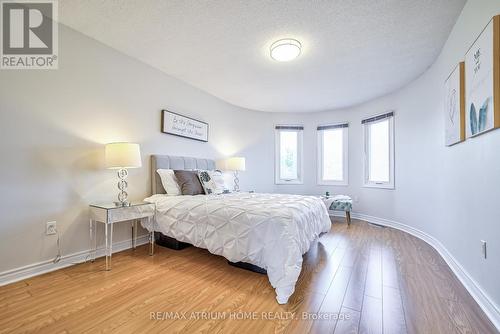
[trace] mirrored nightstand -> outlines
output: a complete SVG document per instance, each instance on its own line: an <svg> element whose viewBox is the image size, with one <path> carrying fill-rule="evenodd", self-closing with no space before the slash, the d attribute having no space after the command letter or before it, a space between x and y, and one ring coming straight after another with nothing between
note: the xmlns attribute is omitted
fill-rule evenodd
<svg viewBox="0 0 500 334"><path fill-rule="evenodd" d="M90 238L92 253L92 261L95 260L97 250L96 223L99 222L104 224L105 242L106 270L111 270L111 262L113 238L113 224L123 222L132 222L132 245L135 250L137 235L137 222L143 219L154 219L155 213L155 205L150 203L142 202L136 203L131 203L130 206L118 206L112 203L106 204L94 204L90 205ZM150 255L152 255L154 250L154 234L150 232Z"/></svg>

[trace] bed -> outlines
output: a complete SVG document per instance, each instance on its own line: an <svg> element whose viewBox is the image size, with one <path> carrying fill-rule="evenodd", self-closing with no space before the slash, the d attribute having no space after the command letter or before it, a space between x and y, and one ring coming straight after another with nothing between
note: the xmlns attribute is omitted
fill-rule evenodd
<svg viewBox="0 0 500 334"><path fill-rule="evenodd" d="M156 219L149 222L144 222L143 226L151 232L158 232L182 242L206 249L214 254L222 256L232 262L242 262L254 265L266 270L270 282L275 290L278 303L285 304L293 293L302 267L302 255L308 251L311 245L321 233L330 231L331 224L326 207L321 199L313 196L249 193L237 193L217 195L167 196L156 170L162 168L166 169L189 170L201 169L208 170L215 170L215 161L207 159L153 155L151 163L153 195L144 201L156 204Z"/></svg>

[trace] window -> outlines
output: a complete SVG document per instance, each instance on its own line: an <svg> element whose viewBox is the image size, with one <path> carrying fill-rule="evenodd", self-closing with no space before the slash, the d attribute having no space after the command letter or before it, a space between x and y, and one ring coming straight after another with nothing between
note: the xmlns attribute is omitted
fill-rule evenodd
<svg viewBox="0 0 500 334"><path fill-rule="evenodd" d="M384 114L367 119L362 121L364 129L364 185L368 187L377 187L381 188L394 189L394 112Z"/></svg>
<svg viewBox="0 0 500 334"><path fill-rule="evenodd" d="M275 164L276 168L275 173L275 180L276 184L302 184L302 146L303 126L275 126L276 138L276 159Z"/></svg>
<svg viewBox="0 0 500 334"><path fill-rule="evenodd" d="M318 185L348 185L348 124L344 123L342 124L338 124L322 126L318 126Z"/></svg>

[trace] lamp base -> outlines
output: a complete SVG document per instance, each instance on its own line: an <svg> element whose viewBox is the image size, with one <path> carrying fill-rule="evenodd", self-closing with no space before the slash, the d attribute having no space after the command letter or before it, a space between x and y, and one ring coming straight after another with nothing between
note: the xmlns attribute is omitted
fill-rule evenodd
<svg viewBox="0 0 500 334"><path fill-rule="evenodd" d="M238 171L234 171L234 184L233 191L235 192L239 192L240 190L239 186L239 182Z"/></svg>
<svg viewBox="0 0 500 334"><path fill-rule="evenodd" d="M118 200L119 201L115 202L115 205L123 207L130 206L130 204L127 199L128 198L128 194L126 191L128 184L126 180L125 180L128 176L128 171L124 168L123 168L119 170L117 174L119 179L117 186L120 191L118 195Z"/></svg>

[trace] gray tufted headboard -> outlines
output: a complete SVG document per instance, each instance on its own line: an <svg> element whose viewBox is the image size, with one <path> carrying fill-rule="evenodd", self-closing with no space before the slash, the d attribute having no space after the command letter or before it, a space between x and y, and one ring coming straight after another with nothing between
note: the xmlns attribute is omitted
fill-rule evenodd
<svg viewBox="0 0 500 334"><path fill-rule="evenodd" d="M152 194L166 194L165 190L161 182L161 180L156 170L159 169L190 170L194 170L198 169L205 170L215 170L215 161L211 159L202 159L189 157L185 157L162 155L151 155L151 167L152 189Z"/></svg>

